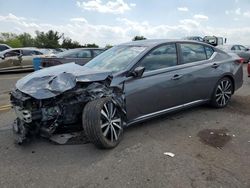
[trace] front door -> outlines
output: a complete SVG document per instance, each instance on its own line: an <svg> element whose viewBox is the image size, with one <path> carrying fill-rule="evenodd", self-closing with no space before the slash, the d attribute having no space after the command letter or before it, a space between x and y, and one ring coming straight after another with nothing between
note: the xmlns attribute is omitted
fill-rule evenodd
<svg viewBox="0 0 250 188"><path fill-rule="evenodd" d="M128 122L144 116L151 115L158 112L187 102L185 98L185 88L187 87L189 80L185 79L185 75L181 75L180 72L177 61L177 54L176 45L174 43L162 45L154 49L143 58L137 65L138 66L145 67L145 71L142 77L137 78L129 77L125 83L125 90Z"/></svg>
<svg viewBox="0 0 250 188"><path fill-rule="evenodd" d="M1 59L0 62L1 62L0 65L0 69L1 71L5 71L6 69L6 71L10 70L19 69L21 68L21 63L19 58L20 54L20 50L13 50L6 52L4 55L4 59Z"/></svg>

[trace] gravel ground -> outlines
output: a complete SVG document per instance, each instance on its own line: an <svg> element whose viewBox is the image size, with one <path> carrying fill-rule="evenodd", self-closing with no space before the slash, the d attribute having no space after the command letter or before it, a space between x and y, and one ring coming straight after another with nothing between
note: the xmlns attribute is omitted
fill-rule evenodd
<svg viewBox="0 0 250 188"><path fill-rule="evenodd" d="M235 93L229 106L224 109L214 109L207 106L203 106L183 111L136 125L127 129L122 142L114 150L98 150L91 144L69 145L56 145L45 140L37 140L24 147L14 145L12 132L10 126L15 116L11 110L0 111L0 187L75 187L79 188L86 187L171 187L200 188L205 187L250 188L250 79L245 74L243 87ZM8 92L17 79L26 74L17 74L15 75L0 75L1 84L0 105L8 104ZM173 153L174 157L164 155L165 151ZM244 65L244 73L246 73L246 65Z"/></svg>

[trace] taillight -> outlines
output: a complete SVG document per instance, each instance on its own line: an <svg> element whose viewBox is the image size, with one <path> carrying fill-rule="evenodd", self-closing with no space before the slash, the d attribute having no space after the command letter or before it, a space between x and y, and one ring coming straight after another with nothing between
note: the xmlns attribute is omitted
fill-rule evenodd
<svg viewBox="0 0 250 188"><path fill-rule="evenodd" d="M245 60L244 58L240 58L235 61L235 62L241 64L242 64L246 61Z"/></svg>

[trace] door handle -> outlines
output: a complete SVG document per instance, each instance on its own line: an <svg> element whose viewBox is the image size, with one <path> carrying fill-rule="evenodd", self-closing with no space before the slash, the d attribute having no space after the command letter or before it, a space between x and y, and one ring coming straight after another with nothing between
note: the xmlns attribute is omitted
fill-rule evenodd
<svg viewBox="0 0 250 188"><path fill-rule="evenodd" d="M175 75L170 79L174 80L177 80L181 78L183 76L181 75L175 74L177 75Z"/></svg>
<svg viewBox="0 0 250 188"><path fill-rule="evenodd" d="M218 68L220 65L216 63L215 63L210 67L214 68Z"/></svg>

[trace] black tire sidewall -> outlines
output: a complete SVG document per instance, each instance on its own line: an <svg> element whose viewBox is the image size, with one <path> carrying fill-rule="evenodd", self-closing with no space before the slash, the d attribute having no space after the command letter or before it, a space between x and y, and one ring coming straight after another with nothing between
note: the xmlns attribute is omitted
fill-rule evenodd
<svg viewBox="0 0 250 188"><path fill-rule="evenodd" d="M103 134L101 128L101 111L105 103L113 102L111 98L102 98L91 102L87 103L83 111L82 119L83 123L83 128L89 140L99 148L106 149L108 149L116 147L120 142L123 136L123 126L122 128L119 135L118 140L117 140L113 142L109 141ZM123 125L123 122L121 114L120 115L122 122L121 124Z"/></svg>

